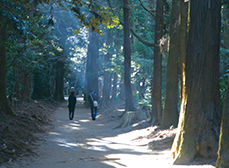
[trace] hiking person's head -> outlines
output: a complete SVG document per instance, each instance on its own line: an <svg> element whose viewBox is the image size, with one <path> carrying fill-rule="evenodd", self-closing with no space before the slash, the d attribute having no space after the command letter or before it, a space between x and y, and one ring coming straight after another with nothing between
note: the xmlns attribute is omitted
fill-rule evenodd
<svg viewBox="0 0 229 168"><path fill-rule="evenodd" d="M72 90L71 95L74 95L74 91L73 92Z"/></svg>

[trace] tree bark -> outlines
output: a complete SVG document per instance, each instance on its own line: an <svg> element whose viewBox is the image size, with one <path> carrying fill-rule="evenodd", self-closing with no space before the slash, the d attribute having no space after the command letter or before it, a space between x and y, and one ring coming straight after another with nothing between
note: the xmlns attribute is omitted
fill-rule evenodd
<svg viewBox="0 0 229 168"><path fill-rule="evenodd" d="M124 14L124 78L125 96L125 111L132 111L134 110L133 99L132 91L131 86L131 79L130 75L131 63L131 56L130 39L130 33L129 16L129 4L128 0L123 0L123 2L124 8L123 6Z"/></svg>
<svg viewBox="0 0 229 168"><path fill-rule="evenodd" d="M172 3L172 8L170 26L170 41L168 59L166 76L165 93L165 103L163 117L162 125L164 128L168 128L172 125L177 128L178 118L178 67L179 47L179 1L181 0L173 0Z"/></svg>
<svg viewBox="0 0 229 168"><path fill-rule="evenodd" d="M109 73L110 74L108 70L107 71L108 67L106 66L108 66L110 59L110 52L109 48L110 50L111 40L111 30L107 30L107 53L105 57L105 64L106 64L104 72L104 76L103 91L103 105L105 105L106 106L109 99L109 75L110 77Z"/></svg>
<svg viewBox="0 0 229 168"><path fill-rule="evenodd" d="M193 0L190 3L190 20L189 33L187 43L186 61L185 65L186 69L186 76L185 80L186 90L185 96L183 99L183 105L181 109L179 121L178 130L172 148L173 156L176 158L174 164L186 164L192 161L197 154L205 158L217 157L218 142L219 128L221 115L220 112L219 76L219 62L220 58L219 54L220 40L220 22L221 24L220 13L221 5L219 0L205 0L201 1Z"/></svg>
<svg viewBox="0 0 229 168"><path fill-rule="evenodd" d="M217 158L216 168L224 168L229 167L229 119L228 121L229 113L229 76L228 79L226 95L224 102L223 112L221 124L221 130L219 143L218 160Z"/></svg>
<svg viewBox="0 0 229 168"><path fill-rule="evenodd" d="M90 31L89 36L89 41L87 57L86 72L86 86L85 97L87 103L87 99L89 92L90 89L94 90L98 93L99 88L98 79L98 69L97 60L99 56L99 45L97 32Z"/></svg>
<svg viewBox="0 0 229 168"><path fill-rule="evenodd" d="M0 111L1 111L6 114L13 115L14 113L14 112L11 107L8 100L7 101L6 86L6 45L7 37L6 33L7 33L6 29L6 25L2 22L1 17L0 19L0 53Z"/></svg>
<svg viewBox="0 0 229 168"><path fill-rule="evenodd" d="M151 122L154 124L160 124L161 122L162 110L161 99L161 95L162 75L162 58L159 47L159 43L161 36L162 38L163 22L163 7L164 1L162 0L157 0L156 13L155 33L155 37L154 56L154 68L152 81L151 86L152 89L151 94L152 111L151 116Z"/></svg>
<svg viewBox="0 0 229 168"><path fill-rule="evenodd" d="M112 94L112 98L113 100L116 99L118 90L117 89L118 81L118 77L117 72L115 72L113 73L114 77L113 84ZM117 46L116 53L116 57L120 56L119 55L120 49L119 51L120 45L120 29L117 29L117 33L118 35L116 39ZM120 94L121 95L121 92L120 90ZM120 96L120 98L122 97Z"/></svg>
<svg viewBox="0 0 229 168"><path fill-rule="evenodd" d="M121 81L121 85L120 88L121 86L120 93L120 98L121 100L125 100L125 90L124 92L125 88L124 90L124 85L123 81Z"/></svg>
<svg viewBox="0 0 229 168"><path fill-rule="evenodd" d="M183 102L182 101L185 95L185 65L186 49L187 39L187 35L188 29L187 31L188 15L188 8L189 4L188 2L184 2L184 0L180 0L180 38L179 43L180 41L179 48L180 55L179 59L180 77L180 97L181 103L180 107L182 107Z"/></svg>

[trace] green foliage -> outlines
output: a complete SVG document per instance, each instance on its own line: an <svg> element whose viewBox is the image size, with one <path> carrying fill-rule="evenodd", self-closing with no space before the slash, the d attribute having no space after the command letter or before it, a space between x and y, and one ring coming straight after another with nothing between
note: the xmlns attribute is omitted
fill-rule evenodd
<svg viewBox="0 0 229 168"><path fill-rule="evenodd" d="M28 5L25 0L24 2L19 4L18 1L8 1L4 0L5 4L0 9L1 15L8 27L8 31L7 46L6 45L7 53L7 69L6 73L7 79L7 94L10 99L19 99L23 98L25 90L29 89L25 87L29 87L30 92L33 90L32 85L32 77L34 70L39 71L43 73L41 76L50 78L45 81L41 78L39 82L49 82L52 77L51 72L52 69L48 70L50 67L50 63L55 63L55 57L54 57L48 53L56 53L57 49L53 47L50 34L45 17L41 17L40 13L36 12L32 18L27 9L32 7L32 4ZM48 91L43 88L43 93L47 96ZM30 84L28 85L24 82L29 82ZM4 3L1 0L0 3ZM37 74L33 75L37 77ZM42 92L38 93L42 95ZM43 84L40 85L43 86Z"/></svg>
<svg viewBox="0 0 229 168"><path fill-rule="evenodd" d="M220 63L220 77L219 82L220 80L220 86L221 100L224 101L226 93L227 85L228 78L229 74L229 66L228 61L229 63L229 56L228 58L229 52L229 50L227 49L221 48L220 51L221 55L219 56L221 56Z"/></svg>
<svg viewBox="0 0 229 168"><path fill-rule="evenodd" d="M51 97L51 96L53 92L52 87L51 88L52 84L51 82L50 84L50 78L47 73L44 77L44 72L42 70L36 69L35 68L33 75L33 81L34 85L33 88L32 99L46 99L50 97Z"/></svg>
<svg viewBox="0 0 229 168"><path fill-rule="evenodd" d="M223 2L223 6L221 12L222 17L221 18L221 22L222 26L221 31L221 45L222 43L220 50L220 80L219 78L220 84L220 90L222 102L222 104L225 98L226 91L228 78L229 74L229 56L228 58L229 52L229 41L228 37L229 29L228 25L229 21L229 7L228 3L224 3L228 0L224 1Z"/></svg>
<svg viewBox="0 0 229 168"><path fill-rule="evenodd" d="M99 34L103 34L100 28L101 25L104 25L109 28L113 28L119 24L119 18L112 13L110 9L103 5L103 3L99 3L98 1L91 1L73 0L71 1L65 0L61 1L54 2L63 8L63 10L70 11L74 12L75 17L79 19L81 23L81 26L90 29L99 33ZM73 32L76 34L80 31L79 27L78 29Z"/></svg>

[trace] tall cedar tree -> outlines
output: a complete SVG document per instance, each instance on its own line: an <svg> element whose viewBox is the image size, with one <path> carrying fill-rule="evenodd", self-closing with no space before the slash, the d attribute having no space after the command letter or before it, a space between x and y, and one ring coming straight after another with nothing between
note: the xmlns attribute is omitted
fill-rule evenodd
<svg viewBox="0 0 229 168"><path fill-rule="evenodd" d="M130 75L131 65L131 56L130 39L130 30L129 17L129 13L130 7L129 9L129 4L128 0L123 0L124 19L124 78L125 96L125 111L132 111L134 110L133 99L132 91L131 86L131 79Z"/></svg>
<svg viewBox="0 0 229 168"><path fill-rule="evenodd" d="M184 82L185 76L185 66L186 48L187 34L187 30L188 10L189 2L184 2L184 0L180 0L180 34L180 38L179 43L180 41L179 50L180 55L179 59L180 77L180 90L181 108L182 106L182 101L185 95L185 80Z"/></svg>
<svg viewBox="0 0 229 168"><path fill-rule="evenodd" d="M166 128L170 127L172 125L176 127L178 122L178 71L178 67L179 47L179 1L181 0L173 0L172 3L172 8L170 24L170 41L168 59L166 76L165 93L165 103L163 115L162 126Z"/></svg>
<svg viewBox="0 0 229 168"><path fill-rule="evenodd" d="M88 95L90 89L95 90L98 94L98 67L97 60L99 56L99 46L98 37L98 33L94 31L90 31L89 34L89 41L87 57L86 72L86 93L88 93L84 95L86 96L85 98L87 101L87 96L85 95Z"/></svg>
<svg viewBox="0 0 229 168"><path fill-rule="evenodd" d="M152 81L151 85L152 89L151 94L152 111L151 116L151 122L154 124L161 123L162 110L161 99L161 95L162 75L162 57L160 51L159 44L161 36L162 38L163 22L163 8L164 0L157 0L156 13L155 33L155 37L154 54L154 68Z"/></svg>
<svg viewBox="0 0 229 168"><path fill-rule="evenodd" d="M112 36L111 31L109 28L107 31L107 43L106 41L107 46L107 50L108 50L106 55L105 56L105 61L106 65L104 73L104 77L103 90L103 105L105 105L106 106L108 102L110 96L109 85L110 81L109 83L109 74L110 74L108 70L108 67L107 67L109 63L110 59L110 53L109 49L111 45L111 40Z"/></svg>
<svg viewBox="0 0 229 168"><path fill-rule="evenodd" d="M56 75L55 80L56 84L54 98L55 100L62 101L64 100L63 89L64 91L64 80L63 82L64 74L64 63L62 59L61 58L62 55L61 55L57 57L59 58L58 59L56 65Z"/></svg>
<svg viewBox="0 0 229 168"><path fill-rule="evenodd" d="M185 77L186 92L183 98L183 105L180 114L178 129L173 145L172 149L175 159L176 157L174 164L186 164L193 160L196 155L202 156L205 158L216 157L217 155L220 118L220 104L219 81L219 64L220 57L219 53L220 43L220 30L221 18L220 14L221 4L220 0L205 0L201 1L193 0L190 3L190 22L185 65L186 69L186 79Z"/></svg>

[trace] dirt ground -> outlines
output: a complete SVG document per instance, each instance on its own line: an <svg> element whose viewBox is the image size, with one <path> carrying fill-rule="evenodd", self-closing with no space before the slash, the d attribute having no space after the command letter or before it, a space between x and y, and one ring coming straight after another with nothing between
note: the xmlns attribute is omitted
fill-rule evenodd
<svg viewBox="0 0 229 168"><path fill-rule="evenodd" d="M0 168L83 168L138 168L144 165L144 168L153 167L157 168L172 167L184 168L191 167L199 167L210 168L214 167L215 160L210 160L196 159L191 165L181 166L176 166L172 165L173 160L170 157L170 150L172 142L176 132L176 129L161 130L159 127L152 126L146 121L142 121L125 128L119 128L113 129L120 123L120 117L123 112L119 105L106 109L99 109L97 117L95 121L92 121L90 115L90 110L78 101L75 113L75 116L73 120L68 120L68 114L67 103L65 102L58 105L55 110L49 105L37 105L35 109L39 109L44 112L42 116L32 114L23 114L23 116L30 115L31 121L37 120L37 131L34 132L36 140L32 140L24 143L28 145L21 145L18 143L13 147L20 146L17 148L28 148L16 156L12 156L13 160L3 163ZM0 154L5 150L3 146L8 146L12 140L7 140L2 134L0 140L1 145ZM25 131L20 133L25 136ZM33 108L28 106L27 106L23 108ZM12 147L9 152L13 151ZM7 157L11 156L9 153ZM26 124L34 123L30 122ZM29 136L34 137L31 135L26 135Z"/></svg>

